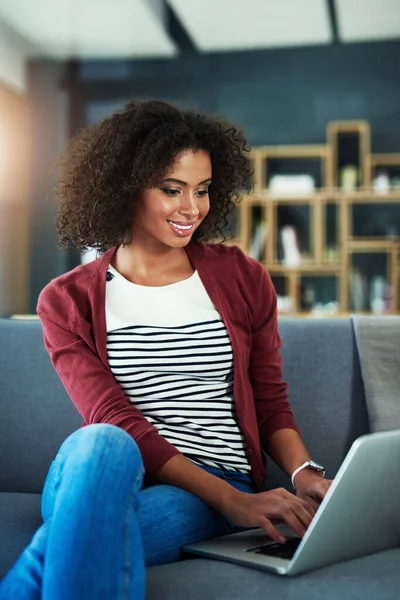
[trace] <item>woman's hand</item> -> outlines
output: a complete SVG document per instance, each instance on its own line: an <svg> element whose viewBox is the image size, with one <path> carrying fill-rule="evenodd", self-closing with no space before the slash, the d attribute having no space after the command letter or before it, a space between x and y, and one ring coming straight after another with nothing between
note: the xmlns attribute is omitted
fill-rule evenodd
<svg viewBox="0 0 400 600"><path fill-rule="evenodd" d="M309 503L281 488L269 491L256 494L250 494L234 490L227 500L222 511L225 517L236 525L243 527L260 527L274 540L281 543L285 542L285 538L273 523L283 522L290 526L301 538L305 533L315 513Z"/></svg>
<svg viewBox="0 0 400 600"><path fill-rule="evenodd" d="M325 479L319 474L313 471L305 469L299 472L295 477L296 493L297 497L305 501L316 511L321 503L333 481Z"/></svg>

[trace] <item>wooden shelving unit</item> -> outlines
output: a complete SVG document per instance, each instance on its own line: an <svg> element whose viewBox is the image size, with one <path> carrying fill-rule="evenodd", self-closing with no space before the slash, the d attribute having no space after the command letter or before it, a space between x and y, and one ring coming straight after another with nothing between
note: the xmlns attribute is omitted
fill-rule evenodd
<svg viewBox="0 0 400 600"><path fill-rule="evenodd" d="M387 236L361 236L354 233L353 214L355 206L400 206L400 191L391 191L386 194L377 193L371 188L375 169L382 166L393 165L400 168L400 154L370 154L370 126L365 121L331 122L327 127L327 143L323 145L269 147L253 148L252 155L254 178L251 195L244 197L238 207L239 235L229 242L239 245L247 254L251 254L255 219L267 227L266 239L257 258L268 270L274 282L281 283L285 290L284 296L291 298L292 308L287 314L303 316L311 313L302 304L302 282L311 278L324 278L335 293L332 301L338 302L335 314L340 316L356 312L370 314L370 306L363 310L354 310L349 297L351 285L349 281L355 259L368 260L369 253L373 257L380 255L387 267L381 274L385 279L392 296L392 302L385 307L384 313L400 313L399 282L400 234ZM271 194L268 188L269 160L273 159L317 159L321 161L322 186L311 195L285 196L281 197ZM303 253L299 267L291 268L283 264L279 250L279 217L282 210L299 210L301 206L308 217L309 238L304 246L308 251ZM340 166L343 162L343 142L350 135L352 148L357 150L358 172L357 188L351 191L340 190ZM327 240L327 224L332 225L336 233L334 247Z"/></svg>

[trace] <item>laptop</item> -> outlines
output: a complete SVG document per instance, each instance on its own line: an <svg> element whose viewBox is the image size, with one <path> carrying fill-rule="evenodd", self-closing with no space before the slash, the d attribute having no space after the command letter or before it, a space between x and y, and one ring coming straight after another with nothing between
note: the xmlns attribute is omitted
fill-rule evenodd
<svg viewBox="0 0 400 600"><path fill-rule="evenodd" d="M299 538L287 525L277 525L288 540L282 545L275 542L262 529L253 529L183 546L183 552L235 563L281 575L293 576L335 563L392 548L400 545L400 430L363 435L354 442L303 538Z"/></svg>

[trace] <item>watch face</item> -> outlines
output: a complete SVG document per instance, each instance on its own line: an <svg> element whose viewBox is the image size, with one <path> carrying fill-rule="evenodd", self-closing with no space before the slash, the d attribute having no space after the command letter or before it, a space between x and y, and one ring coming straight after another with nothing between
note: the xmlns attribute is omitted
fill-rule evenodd
<svg viewBox="0 0 400 600"><path fill-rule="evenodd" d="M314 461L310 460L309 462L309 466L314 469L320 471L325 471L325 468L323 466L319 464Z"/></svg>

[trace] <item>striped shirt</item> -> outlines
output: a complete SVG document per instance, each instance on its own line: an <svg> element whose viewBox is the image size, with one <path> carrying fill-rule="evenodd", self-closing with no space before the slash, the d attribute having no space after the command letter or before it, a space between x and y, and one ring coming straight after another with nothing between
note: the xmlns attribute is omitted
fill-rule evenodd
<svg viewBox="0 0 400 600"><path fill-rule="evenodd" d="M196 270L189 278L166 286L152 287L137 285L127 280L110 265L107 274L106 301L107 355L111 371L131 402L158 431L166 439L184 455L195 463L246 473L250 471L243 434L238 424L233 395L233 352L225 325L210 299Z"/></svg>

